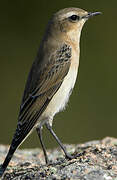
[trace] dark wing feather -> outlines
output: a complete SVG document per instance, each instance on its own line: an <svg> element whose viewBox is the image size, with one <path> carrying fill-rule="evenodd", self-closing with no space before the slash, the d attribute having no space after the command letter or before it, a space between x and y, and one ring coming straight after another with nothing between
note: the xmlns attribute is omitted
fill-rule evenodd
<svg viewBox="0 0 117 180"><path fill-rule="evenodd" d="M46 108L52 98L57 91L60 87L63 81L69 70L70 65L71 61L71 47L65 44L61 47L61 48L54 53L50 59L41 72L35 71L37 70L33 71L29 74L29 80L27 81L31 80L33 82L33 86L32 87L32 83L28 82L24 91L24 95L22 103L20 110L18 123L16 131L14 138L14 142L20 143L28 134L34 126L41 115ZM37 69L39 67L33 67L32 69L36 68ZM33 79L33 78L37 78L35 79L37 80ZM36 77L35 76L36 73Z"/></svg>

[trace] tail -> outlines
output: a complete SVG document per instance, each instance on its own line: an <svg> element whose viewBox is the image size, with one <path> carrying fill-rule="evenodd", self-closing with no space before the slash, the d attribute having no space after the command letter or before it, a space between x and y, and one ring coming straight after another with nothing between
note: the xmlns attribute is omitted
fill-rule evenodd
<svg viewBox="0 0 117 180"><path fill-rule="evenodd" d="M0 165L0 177L2 177L4 173L4 172L6 169L10 161L13 156L13 155L16 150L26 137L27 133L25 133L23 134L19 129L19 124L16 129L16 131L14 135L13 139L11 143L11 145L9 149L8 153L2 165Z"/></svg>
<svg viewBox="0 0 117 180"><path fill-rule="evenodd" d="M1 164L0 169L0 176L1 178L5 170L2 166Z"/></svg>
<svg viewBox="0 0 117 180"><path fill-rule="evenodd" d="M16 129L13 139L11 143L11 145L9 149L8 153L2 165L0 165L0 177L2 177L4 173L4 172L6 169L10 161L13 156L14 153L19 146L20 144L21 146L21 144L29 134L33 128L35 122L33 122L30 126L29 122L27 122L21 123L19 122ZM34 117L35 119L35 116Z"/></svg>
<svg viewBox="0 0 117 180"><path fill-rule="evenodd" d="M17 148L17 145L14 149L12 146L13 145L11 145L8 153L2 165L0 165L0 176L1 178L8 165L14 153Z"/></svg>
<svg viewBox="0 0 117 180"><path fill-rule="evenodd" d="M34 114L34 112L28 113L30 114L26 117L25 121L21 121L21 120L19 121L14 135L9 151L3 163L0 167L0 177L2 176L8 165L15 151L18 147L25 139L33 129L34 126L38 119L42 113L45 107L46 107L45 104L41 107L40 111L35 112ZM47 99L45 103L46 103L46 105L49 103L50 99ZM25 114L22 116L23 117Z"/></svg>
<svg viewBox="0 0 117 180"><path fill-rule="evenodd" d="M19 127L18 125L12 141L11 144L10 148L9 149L8 153L2 165L0 165L0 177L2 177L4 173L4 172L6 169L10 161L13 156L14 153L19 146L27 136L28 133L27 132L23 134L22 131L20 133ZM30 132L30 129L29 130Z"/></svg>

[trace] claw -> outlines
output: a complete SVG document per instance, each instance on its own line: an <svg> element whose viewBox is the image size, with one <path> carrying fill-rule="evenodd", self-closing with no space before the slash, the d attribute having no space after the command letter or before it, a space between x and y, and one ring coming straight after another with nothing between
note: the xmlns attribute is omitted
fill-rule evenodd
<svg viewBox="0 0 117 180"><path fill-rule="evenodd" d="M76 159L76 158L81 156L85 153L78 153L80 154L73 155L67 154L65 155L66 159L71 160L72 159Z"/></svg>

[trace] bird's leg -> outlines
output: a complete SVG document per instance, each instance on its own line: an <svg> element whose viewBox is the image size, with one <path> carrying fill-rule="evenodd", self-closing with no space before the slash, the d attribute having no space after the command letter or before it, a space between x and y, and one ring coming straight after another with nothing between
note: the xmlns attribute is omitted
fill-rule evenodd
<svg viewBox="0 0 117 180"><path fill-rule="evenodd" d="M42 135L42 128L44 127L40 126L42 127L38 127L36 128L38 136L39 137L42 148L44 155L46 164L49 164L49 160L47 154L45 146L43 142Z"/></svg>
<svg viewBox="0 0 117 180"><path fill-rule="evenodd" d="M78 155L77 156L73 156L69 154L66 150L65 146L62 144L60 140L57 136L53 130L51 125L48 123L46 123L46 126L47 128L55 139L62 149L64 153L66 158L68 159L72 159L77 157Z"/></svg>

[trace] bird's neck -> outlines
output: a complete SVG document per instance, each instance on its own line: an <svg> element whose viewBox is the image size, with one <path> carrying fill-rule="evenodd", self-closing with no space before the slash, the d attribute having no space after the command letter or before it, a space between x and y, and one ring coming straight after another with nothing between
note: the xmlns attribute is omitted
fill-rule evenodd
<svg viewBox="0 0 117 180"><path fill-rule="evenodd" d="M78 31L75 30L72 30L68 32L67 31L66 37L67 41L71 42L72 43L77 45L78 46L79 46L80 40L81 31L76 30Z"/></svg>

